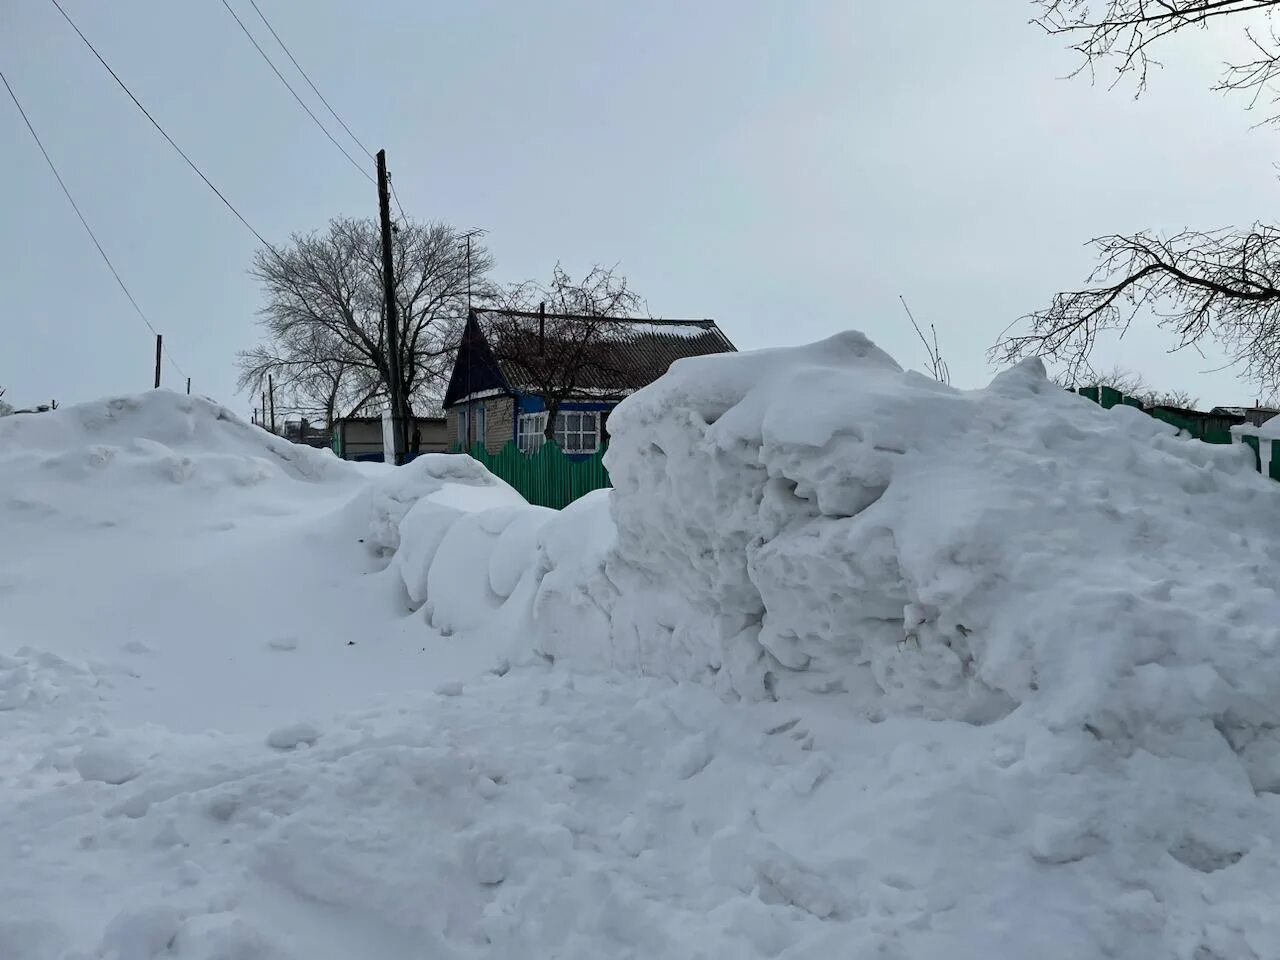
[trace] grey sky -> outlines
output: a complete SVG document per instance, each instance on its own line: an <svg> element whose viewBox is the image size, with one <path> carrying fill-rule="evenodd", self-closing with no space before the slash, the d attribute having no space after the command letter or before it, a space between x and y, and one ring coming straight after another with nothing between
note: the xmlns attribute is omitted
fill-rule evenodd
<svg viewBox="0 0 1280 960"><path fill-rule="evenodd" d="M500 281L547 277L557 259L573 270L616 261L659 316L713 316L741 348L804 342L850 327L862 329L907 366L924 359L896 298L903 292L919 319L935 322L956 384L975 387L990 377L984 351L1008 322L1084 278L1092 262L1082 243L1099 232L1243 224L1268 215L1280 139L1234 102L1208 92L1225 50L1212 35L1166 52L1167 65L1144 98L1061 78L1074 63L1058 42L1029 27L1026 0L879 2L482 2L258 0L320 89L371 149L385 146L399 195L410 215L488 229ZM234 395L234 352L255 342L258 290L244 272L257 243L146 123L47 0L0 0L0 64L125 280L199 391L247 411L252 401ZM346 162L278 83L218 0L63 0L69 12L123 79L263 235L274 241L323 225L330 216L376 214L375 188ZM0 99L0 265L0 381L14 402L76 401L150 386L151 338L101 263L8 100ZM1140 369L1154 385L1186 389L1206 403L1251 402L1255 391L1192 352L1169 356L1166 336L1144 327L1097 358ZM245 0L230 0L283 70L288 66Z"/></svg>

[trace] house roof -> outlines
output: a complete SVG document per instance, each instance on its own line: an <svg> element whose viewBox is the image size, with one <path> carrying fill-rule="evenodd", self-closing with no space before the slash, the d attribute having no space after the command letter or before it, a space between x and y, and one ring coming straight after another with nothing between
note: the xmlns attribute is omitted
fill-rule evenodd
<svg viewBox="0 0 1280 960"><path fill-rule="evenodd" d="M417 422L425 423L430 422L444 422L446 418L442 410L434 409L415 415L413 419ZM335 418L334 423L381 423L383 418L379 416L346 416Z"/></svg>
<svg viewBox="0 0 1280 960"><path fill-rule="evenodd" d="M1256 406L1247 407L1243 406L1217 406L1212 409L1211 413L1235 416L1247 416L1251 414L1266 414L1270 416L1276 416L1280 411L1270 407Z"/></svg>
<svg viewBox="0 0 1280 960"><path fill-rule="evenodd" d="M643 318L617 318L593 329L588 348L575 370L574 395L621 396L660 378L677 359L737 351L713 320L678 320ZM536 356L539 350L539 315L535 312L475 310L464 340L445 400L446 407L470 394L458 381L458 366L475 361L490 369L512 392L532 392L540 388L534 371L520 361L521 356ZM597 320L593 318L546 314L547 321ZM475 358L463 356L470 346L476 352ZM554 339L554 330L546 331L546 340Z"/></svg>

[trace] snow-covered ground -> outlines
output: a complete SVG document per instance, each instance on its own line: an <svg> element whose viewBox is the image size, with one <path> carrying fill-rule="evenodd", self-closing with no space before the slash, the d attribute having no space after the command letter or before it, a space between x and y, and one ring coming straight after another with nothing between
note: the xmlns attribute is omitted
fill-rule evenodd
<svg viewBox="0 0 1280 960"><path fill-rule="evenodd" d="M425 457L405 468L360 468L268 436L206 401L161 392L0 421L0 958L244 960L369 958L1163 958L1225 960L1280 957L1273 891L1280 888L1280 599L1280 487L1251 471L1251 453L1189 441L1127 407L1108 411L1052 388L1033 363L1004 373L986 391L958 392L902 371L861 336L852 333L806 348L685 361L613 414L608 464L617 486L556 513L533 507L466 457Z"/></svg>

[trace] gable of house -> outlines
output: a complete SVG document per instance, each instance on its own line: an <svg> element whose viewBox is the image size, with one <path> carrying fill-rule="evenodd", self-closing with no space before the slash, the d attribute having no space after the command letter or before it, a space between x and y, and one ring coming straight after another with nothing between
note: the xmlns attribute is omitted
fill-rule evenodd
<svg viewBox="0 0 1280 960"><path fill-rule="evenodd" d="M458 348L443 402L445 409L455 405L463 399L479 396L508 394L512 391L473 311L466 324Z"/></svg>
<svg viewBox="0 0 1280 960"><path fill-rule="evenodd" d="M580 355L573 364L574 386L569 395L581 398L621 398L665 374L673 362L682 358L737 351L713 320L669 320L642 318L609 319L592 331L592 339L580 348ZM538 313L519 311L476 310L470 315L459 347L443 406L451 407L463 399L502 394L515 395L540 393L537 359L551 343L555 352L555 330L543 332ZM592 319L547 314L546 320Z"/></svg>

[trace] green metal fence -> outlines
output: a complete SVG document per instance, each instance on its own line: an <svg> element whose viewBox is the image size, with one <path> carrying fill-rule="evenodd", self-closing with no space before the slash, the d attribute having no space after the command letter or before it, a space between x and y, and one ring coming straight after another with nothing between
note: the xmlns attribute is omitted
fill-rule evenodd
<svg viewBox="0 0 1280 960"><path fill-rule="evenodd" d="M1108 409L1118 405L1127 405L1143 410L1153 417L1169 424L1204 442L1219 444L1229 444L1235 442L1230 428L1208 423L1206 417L1193 417L1170 410L1155 408L1146 411L1143 404L1138 398L1123 395L1113 388L1105 387L1081 388L1076 392ZM1267 442L1267 448L1259 438L1246 432L1250 427L1246 424L1241 427L1241 441L1251 448L1254 454L1256 468L1273 479L1280 480L1280 443ZM1263 449L1269 449L1269 461L1264 471L1262 465L1262 453Z"/></svg>
<svg viewBox="0 0 1280 960"><path fill-rule="evenodd" d="M560 510L589 491L611 487L607 470L603 466L603 449L588 457L570 457L565 455L554 442L547 441L536 453L529 455L521 452L514 442L508 442L497 454L490 454L483 446L477 445L467 452L491 472L512 486L531 503Z"/></svg>

